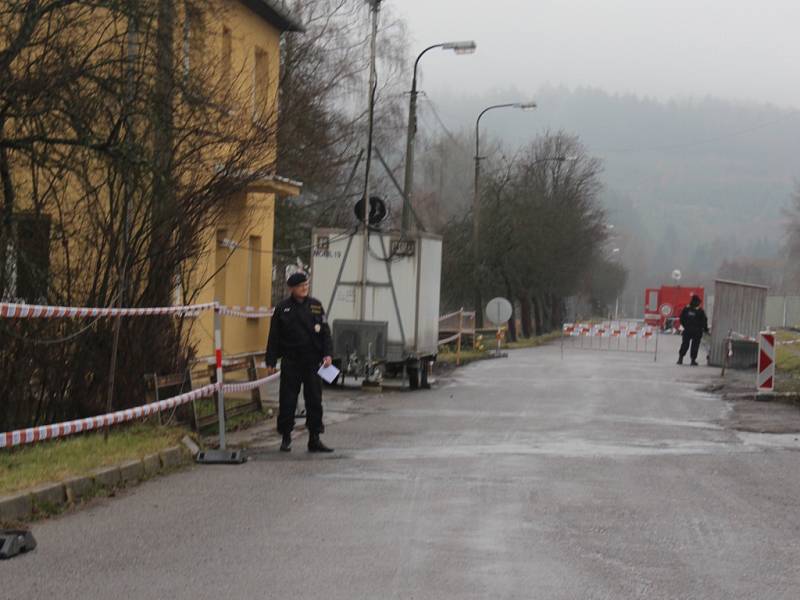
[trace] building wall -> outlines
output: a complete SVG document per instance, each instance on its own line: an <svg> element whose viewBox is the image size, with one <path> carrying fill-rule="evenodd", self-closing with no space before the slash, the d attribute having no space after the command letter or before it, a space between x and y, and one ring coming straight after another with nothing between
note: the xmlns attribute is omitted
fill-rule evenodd
<svg viewBox="0 0 800 600"><path fill-rule="evenodd" d="M181 2L175 34L176 61L190 77L193 69L213 69L213 73L227 79L235 93L229 99L230 109L248 128L255 120L269 131L276 127L278 82L280 73L280 30L236 0L215 0L206 14L184 14ZM216 300L229 305L269 306L272 290L272 253L274 226L275 193L262 183L252 191L232 195L217 227L206 234L205 248L191 274L191 285L200 292L190 302L201 303ZM224 317L223 340L226 354L257 351L264 348L268 331L268 319L252 320ZM190 335L190 342L195 344L198 356L210 356L213 352L213 316L210 312L196 319ZM82 235L72 235L63 243L50 243L50 263L58 266L67 250L73 256L80 256L88 241ZM274 160L277 154L277 135L275 141L262 162ZM78 212L86 210L75 193L76 200L69 210ZM73 186L68 177L60 183L67 191ZM24 211L30 209L20 199L18 209ZM19 178L25 187L25 172L21 168ZM225 247L220 242L220 238L231 241ZM51 280L51 285L58 287L62 282ZM175 301L179 304L181 294L175 293ZM286 185L276 188L287 194ZM98 12L98 21L102 20L103 12ZM72 286L80 293L79 283ZM98 178L103 176L102 170L98 169Z"/></svg>
<svg viewBox="0 0 800 600"><path fill-rule="evenodd" d="M206 249L194 275L195 285L211 279L200 291L197 303L217 301L230 306L269 306L272 292L272 277L275 194L262 191L250 191L231 198L230 205L216 231L208 231ZM219 53L219 60L224 69L229 67L244 84L239 88L238 106L233 108L241 112L242 118L263 120L265 127L274 127L277 114L277 93L280 68L280 32L236 0L220 0L221 11L214 18L206 20L205 27L208 36L204 51ZM245 319L237 317L223 317L222 329L223 347L226 355L263 350L267 340L269 319ZM192 340L200 357L213 355L213 314L207 313L200 317L192 332ZM277 149L277 143L273 151L273 160Z"/></svg>
<svg viewBox="0 0 800 600"><path fill-rule="evenodd" d="M271 289L272 253L274 226L274 195L258 192L248 192L232 199L230 209L216 231L209 232L204 258L199 264L195 274L196 283L211 279L200 291L197 303L216 301L231 306L252 306L256 308L270 305ZM225 316L223 320L223 347L226 355L264 350L269 324L269 319L247 319ZM196 344L198 356L213 356L213 313L207 312L199 317L192 333L192 340Z"/></svg>

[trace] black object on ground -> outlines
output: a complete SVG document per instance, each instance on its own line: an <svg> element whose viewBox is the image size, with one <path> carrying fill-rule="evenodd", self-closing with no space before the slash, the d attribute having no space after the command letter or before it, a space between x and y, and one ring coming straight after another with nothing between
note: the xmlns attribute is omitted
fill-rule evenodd
<svg viewBox="0 0 800 600"><path fill-rule="evenodd" d="M199 452L196 458L196 462L202 464L241 464L246 462L247 458L242 452L241 450L206 450Z"/></svg>
<svg viewBox="0 0 800 600"><path fill-rule="evenodd" d="M19 554L28 552L34 550L37 544L31 532L26 530L8 530L0 529L0 559L6 559L11 558Z"/></svg>

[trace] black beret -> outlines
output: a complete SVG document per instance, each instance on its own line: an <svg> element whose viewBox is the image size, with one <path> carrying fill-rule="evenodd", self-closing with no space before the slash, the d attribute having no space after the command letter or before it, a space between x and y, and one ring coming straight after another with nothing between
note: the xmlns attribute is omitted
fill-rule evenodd
<svg viewBox="0 0 800 600"><path fill-rule="evenodd" d="M305 282L308 281L308 277L306 273L302 272L295 272L287 278L287 283L288 287L293 287Z"/></svg>

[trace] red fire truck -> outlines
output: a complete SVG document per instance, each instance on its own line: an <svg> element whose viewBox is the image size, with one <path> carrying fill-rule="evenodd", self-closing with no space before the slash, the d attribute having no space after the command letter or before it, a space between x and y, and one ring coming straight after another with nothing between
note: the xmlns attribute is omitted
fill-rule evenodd
<svg viewBox="0 0 800 600"><path fill-rule="evenodd" d="M688 305L692 296L697 295L704 301L704 288L700 287L670 286L662 286L658 288L646 288L645 293L645 322L649 325L656 326L663 330L671 329L676 330L680 327L678 320L684 307Z"/></svg>

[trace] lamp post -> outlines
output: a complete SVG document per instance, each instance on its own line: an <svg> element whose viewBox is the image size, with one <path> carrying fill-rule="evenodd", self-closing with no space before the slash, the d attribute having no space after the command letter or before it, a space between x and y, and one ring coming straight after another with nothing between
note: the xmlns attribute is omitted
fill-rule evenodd
<svg viewBox="0 0 800 600"><path fill-rule="evenodd" d="M460 41L435 44L424 49L417 57L414 63L412 86L410 95L408 125L404 183L404 197L402 215L401 228L403 235L408 230L411 208L410 204L411 200L413 181L414 151L414 144L417 127L416 107L417 103L417 75L419 62L423 55L429 51L438 48L445 50L452 50L457 54L469 54L474 52L477 48L475 41Z"/></svg>
<svg viewBox="0 0 800 600"><path fill-rule="evenodd" d="M616 295L615 303L615 307L614 320L617 321L619 314L619 290ZM621 251L620 248L612 248L612 255L618 256ZM607 229L613 229L614 225L609 225Z"/></svg>
<svg viewBox="0 0 800 600"><path fill-rule="evenodd" d="M474 290L476 321L476 327L482 327L483 321L482 302L480 288L480 274L479 270L480 254L479 250L480 202L479 182L480 174L480 162L482 158L480 154L479 134L480 121L484 114L492 110L504 108L515 108L523 110L533 110L537 106L535 102L522 103L507 103L494 105L487 107L480 112L476 120L475 136L476 140L475 153L473 212L473 240Z"/></svg>

